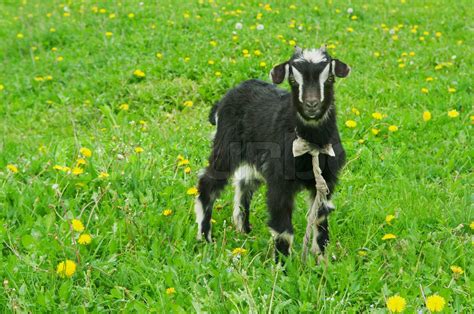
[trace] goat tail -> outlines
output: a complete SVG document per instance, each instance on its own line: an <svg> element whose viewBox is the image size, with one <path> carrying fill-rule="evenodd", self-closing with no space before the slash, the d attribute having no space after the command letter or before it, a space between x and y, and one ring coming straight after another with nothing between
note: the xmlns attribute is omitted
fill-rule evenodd
<svg viewBox="0 0 474 314"><path fill-rule="evenodd" d="M209 114L209 121L212 125L216 125L217 123L217 112L220 102L216 102L211 109L210 113Z"/></svg>

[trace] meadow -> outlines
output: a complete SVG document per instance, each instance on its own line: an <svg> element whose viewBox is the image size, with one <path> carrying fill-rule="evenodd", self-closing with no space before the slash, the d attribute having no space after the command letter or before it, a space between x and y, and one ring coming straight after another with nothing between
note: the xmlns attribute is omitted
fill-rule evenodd
<svg viewBox="0 0 474 314"><path fill-rule="evenodd" d="M8 0L0 4L0 312L39 313L63 312L202 313L388 313L473 312L474 230L472 157L473 97L473 2L436 0L424 1L216 1L136 1ZM331 234L327 263L301 262L300 256L307 206L304 193L298 196L294 217L295 243L284 270L274 263L272 241L266 223L265 186L255 194L251 211L252 232L248 235L237 233L231 223L233 189L227 188L216 203L213 219L213 244L197 242L193 208L198 171L207 164L213 129L206 118L211 107L228 89L249 78L267 79L272 66L289 59L295 45L318 48L324 42L332 55L352 66L351 76L336 82L338 123L348 160L334 198L336 209L329 218Z"/></svg>

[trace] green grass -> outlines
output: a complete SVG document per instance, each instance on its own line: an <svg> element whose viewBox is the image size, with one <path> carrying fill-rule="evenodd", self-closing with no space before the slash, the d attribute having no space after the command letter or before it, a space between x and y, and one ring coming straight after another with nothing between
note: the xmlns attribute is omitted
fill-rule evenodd
<svg viewBox="0 0 474 314"><path fill-rule="evenodd" d="M0 292L1 312L205 312L256 312L387 313L386 298L398 294L407 300L406 312L427 311L423 295L439 294L446 300L445 313L467 313L472 311L473 240L472 173L473 13L471 1L353 1L328 1L315 5L313 1L271 3L271 12L257 1L229 2L188 1L178 5L176 1L87 1L10 1L0 3L0 277L3 282ZM335 198L337 209L329 218L332 239L328 249L328 265L301 264L300 256L306 209L305 194L299 195L294 220L296 238L286 275L274 265L263 188L256 194L252 206L252 234L238 234L231 225L232 192L229 187L217 202L212 244L197 243L192 198L186 191L196 184L198 170L206 165L213 128L207 121L208 110L229 88L248 78L267 79L271 66L286 60L292 54L291 39L306 48L328 43L330 53L353 67L351 76L336 83L339 126L348 157ZM82 146L93 150L81 174L75 175L53 169L55 165L74 167ZM72 218L80 219L94 239L89 246L77 245L78 232L71 231ZM78 265L72 278L62 278L56 273L57 265L68 258ZM189 160L190 175L178 163L178 154ZM231 252L240 246L248 252L235 258ZM459 265L465 272L457 277L449 267ZM422 118L423 111L431 111L432 120L425 122ZM134 70L144 70L146 78L134 78ZM390 225L384 221L388 213L397 216ZM373 111L387 115L380 121L372 117ZM357 122L355 129L344 126L347 119ZM388 232L398 236L393 240L381 240ZM448 117L449 110L457 110L459 117ZM63 16L65 4L70 8L70 16ZM109 178L99 179L100 171L109 173ZM352 6L356 20L345 12ZM254 28L260 22L266 28L260 32ZM163 216L164 209L172 209L172 216ZM399 127L395 133L388 130L390 124ZM17 166L17 174L8 169L7 165ZM119 109L123 102L129 104L129 110ZM243 30L234 29L237 22L243 23ZM251 57L244 57L243 50L247 49ZM165 293L172 286L175 294Z"/></svg>

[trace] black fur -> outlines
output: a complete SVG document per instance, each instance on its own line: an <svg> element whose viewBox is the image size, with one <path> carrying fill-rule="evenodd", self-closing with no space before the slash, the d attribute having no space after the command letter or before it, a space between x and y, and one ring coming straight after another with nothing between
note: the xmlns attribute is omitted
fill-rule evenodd
<svg viewBox="0 0 474 314"><path fill-rule="evenodd" d="M333 76L324 86L324 100L321 104L325 109L326 117L317 121L303 120L296 115L302 105L298 99L298 86L292 82L290 73L292 92L290 93L264 81L256 80L248 80L232 89L212 108L209 119L212 124L216 124L217 115L217 131L214 139L212 152L209 158L209 165L200 178L198 188L200 193L199 199L204 209L204 219L201 223L201 230L208 240L213 202L238 167L244 163L255 167L262 176L267 185L267 204L270 215L268 225L277 234L275 242L277 251L287 256L291 244L283 235L293 235L292 217L295 193L303 188L309 189L315 195L315 182L312 169L311 155L306 154L296 158L292 155L292 144L297 135L316 145L321 146L332 143L336 157L320 154L320 168L330 190L329 199L334 190L338 173L345 161L345 153L341 144L336 121L336 111L334 103ZM244 231L249 233L249 208L252 195L257 186L258 179L253 178L252 182L243 180L237 184L242 184L244 215ZM318 242L322 252L329 239L327 218L320 225ZM323 218L329 214L330 209L324 206L318 211Z"/></svg>

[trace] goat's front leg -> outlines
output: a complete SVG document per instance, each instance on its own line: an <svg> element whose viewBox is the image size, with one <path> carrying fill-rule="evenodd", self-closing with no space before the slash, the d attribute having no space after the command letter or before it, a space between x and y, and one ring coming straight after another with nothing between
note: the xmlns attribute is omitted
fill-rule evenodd
<svg viewBox="0 0 474 314"><path fill-rule="evenodd" d="M280 262L280 255L287 256L289 255L294 236L292 222L292 214L294 203L294 198L293 194L283 187L275 185L269 185L267 193L267 202L270 213L269 227L275 242L275 256L276 262Z"/></svg>
<svg viewBox="0 0 474 314"><path fill-rule="evenodd" d="M326 247L329 241L329 237L328 216L330 212L334 209L334 205L331 201L327 201L319 208L316 220L312 226L312 239L311 252L317 259L320 264L324 260L324 255ZM310 200L310 206L312 206L312 201L314 201L314 192Z"/></svg>

